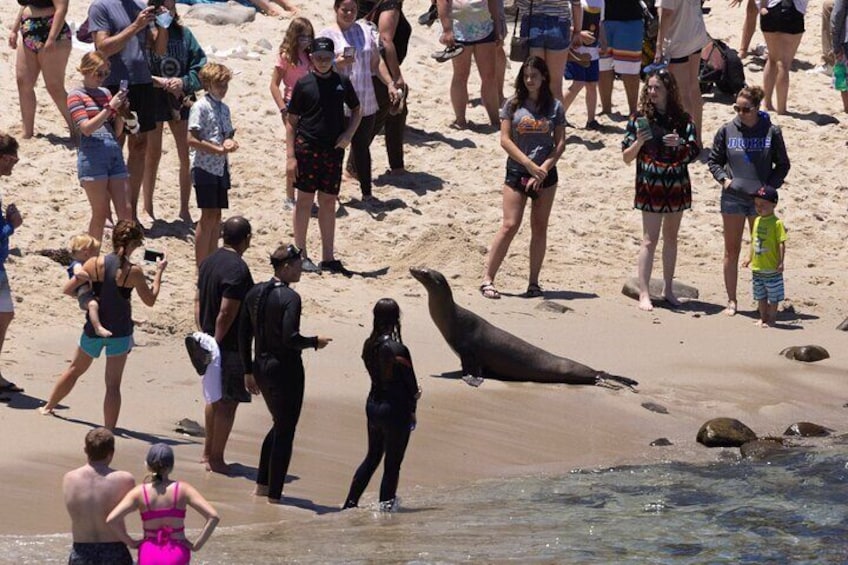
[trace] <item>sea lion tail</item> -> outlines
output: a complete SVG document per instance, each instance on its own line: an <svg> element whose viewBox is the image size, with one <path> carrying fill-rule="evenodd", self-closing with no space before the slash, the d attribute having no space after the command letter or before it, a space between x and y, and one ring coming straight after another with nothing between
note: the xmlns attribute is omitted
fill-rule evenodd
<svg viewBox="0 0 848 565"><path fill-rule="evenodd" d="M627 387L629 389L633 392L637 392L634 387L638 386L638 382L629 378L616 375L612 375L605 372L600 372L596 377L596 381L595 385L616 390Z"/></svg>

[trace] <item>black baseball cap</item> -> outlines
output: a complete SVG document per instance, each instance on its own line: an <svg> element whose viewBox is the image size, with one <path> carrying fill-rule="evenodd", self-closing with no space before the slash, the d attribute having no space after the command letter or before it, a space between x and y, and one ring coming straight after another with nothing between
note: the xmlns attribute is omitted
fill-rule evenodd
<svg viewBox="0 0 848 565"><path fill-rule="evenodd" d="M327 52L334 56L335 52L333 40L327 37L318 37L313 40L311 46L310 53L315 54L321 52Z"/></svg>
<svg viewBox="0 0 848 565"><path fill-rule="evenodd" d="M778 191L774 188L770 186L767 185L763 186L756 192L755 197L777 204L779 199Z"/></svg>

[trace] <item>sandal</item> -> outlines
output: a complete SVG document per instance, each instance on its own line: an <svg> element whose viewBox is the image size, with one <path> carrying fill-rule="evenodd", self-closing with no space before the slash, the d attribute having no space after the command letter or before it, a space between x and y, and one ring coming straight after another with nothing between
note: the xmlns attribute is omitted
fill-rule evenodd
<svg viewBox="0 0 848 565"><path fill-rule="evenodd" d="M482 296L489 299L499 299L502 297L495 287L492 282L488 283L484 283L480 285L479 289Z"/></svg>
<svg viewBox="0 0 848 565"><path fill-rule="evenodd" d="M544 294L540 286L536 283L529 284L525 293L525 297L529 298L542 297Z"/></svg>
<svg viewBox="0 0 848 565"><path fill-rule="evenodd" d="M430 56L438 62L441 63L445 62L458 56L464 51L464 47L460 44L456 44L451 47L445 47L444 49L434 52Z"/></svg>

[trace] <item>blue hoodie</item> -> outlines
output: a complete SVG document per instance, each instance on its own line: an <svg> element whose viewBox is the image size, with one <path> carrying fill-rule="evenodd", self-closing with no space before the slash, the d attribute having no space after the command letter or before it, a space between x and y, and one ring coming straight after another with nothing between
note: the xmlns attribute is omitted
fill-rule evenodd
<svg viewBox="0 0 848 565"><path fill-rule="evenodd" d="M9 238L14 232L14 228L6 219L6 214L2 208L2 202L0 202L0 271L5 271L5 262L9 254Z"/></svg>
<svg viewBox="0 0 848 565"><path fill-rule="evenodd" d="M722 184L727 178L731 179L730 189L747 194L752 195L763 185L768 185L776 189L782 185L791 167L780 128L772 123L768 114L760 110L758 122L752 127L746 127L738 116L721 127L715 136L708 161L709 169L716 181Z"/></svg>

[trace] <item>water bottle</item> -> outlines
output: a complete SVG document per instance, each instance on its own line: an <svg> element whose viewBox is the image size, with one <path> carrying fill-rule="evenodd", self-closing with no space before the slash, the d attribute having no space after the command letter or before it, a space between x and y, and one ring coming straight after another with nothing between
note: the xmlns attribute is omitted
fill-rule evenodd
<svg viewBox="0 0 848 565"><path fill-rule="evenodd" d="M843 61L837 61L833 69L833 76L834 88L838 91L843 92L848 91L848 71L846 68L846 63Z"/></svg>

